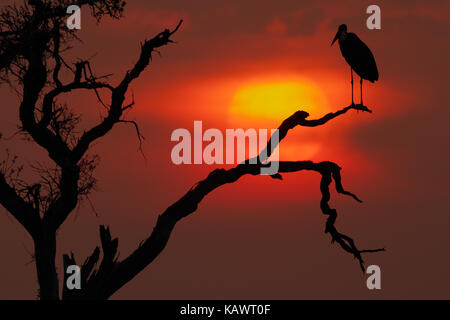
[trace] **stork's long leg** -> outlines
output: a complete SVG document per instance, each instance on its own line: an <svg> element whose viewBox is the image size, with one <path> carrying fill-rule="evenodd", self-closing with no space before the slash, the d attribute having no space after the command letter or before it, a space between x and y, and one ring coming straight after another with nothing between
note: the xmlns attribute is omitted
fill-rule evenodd
<svg viewBox="0 0 450 320"><path fill-rule="evenodd" d="M354 105L354 99L353 84L353 72L351 67L350 66L351 70L351 79L352 95L352 105Z"/></svg>
<svg viewBox="0 0 450 320"><path fill-rule="evenodd" d="M362 88L363 80L361 77L360 82L360 91L361 103L361 107L363 104L363 99Z"/></svg>

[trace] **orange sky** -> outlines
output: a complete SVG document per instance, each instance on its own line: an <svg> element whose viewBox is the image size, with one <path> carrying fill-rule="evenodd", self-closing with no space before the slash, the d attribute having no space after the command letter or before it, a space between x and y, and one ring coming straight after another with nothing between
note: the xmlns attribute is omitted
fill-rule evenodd
<svg viewBox="0 0 450 320"><path fill-rule="evenodd" d="M97 224L109 224L114 235L119 237L121 257L125 257L151 231L157 215L217 166L171 164L170 153L175 143L170 141L171 132L179 127L193 130L193 120L202 120L204 128L273 128L297 109L305 109L315 117L350 104L350 73L337 45L329 47L338 25L344 23L370 46L378 65L380 80L374 84L364 82L364 101L374 114L351 112L319 128L295 128L280 145L281 160L331 160L341 165L344 185L364 200L362 205L332 193L332 204L339 212L338 227L344 233L352 236L360 247L387 247L388 252L366 256L367 263L381 265L384 288L379 292L369 292L356 262L338 247L323 232L325 219L320 212L319 175L312 173L285 174L283 181L262 177L248 177L215 191L203 201L197 212L177 225L169 244L157 261L113 297L122 299L173 298L288 298L450 298L448 293L450 258L442 254L450 240L447 196L449 176L446 119L449 114L448 106L449 4L444 1L381 1L382 30L368 30L365 25L367 1L244 1L134 1L127 3L124 19L117 21L105 18L99 26L83 12L81 40L65 60L91 57L96 75L113 73L111 82L116 83L137 58L140 42L166 28L173 28L181 17L185 22L174 36L176 43L161 49L161 56L155 55L151 65L132 87L136 106L126 117L138 121L144 136L146 160L138 153L138 143L132 127L118 126L91 149L102 158L97 174L100 185L91 198L99 217L85 204L66 221L59 234L59 256L73 250L80 261L98 244ZM0 288L0 298L34 298L36 291L34 268L29 262L32 243L15 221L7 218L2 207L0 217L0 249L11 261L0 265L3 284ZM4 105L0 126L3 136L11 136L17 126L17 98L5 87L0 87ZM102 110L94 96L66 96L72 106L82 114L86 127L97 121ZM43 151L17 137L0 141L0 148L8 148L19 155L25 164L44 158ZM355 100L359 102L359 82L355 81Z"/></svg>

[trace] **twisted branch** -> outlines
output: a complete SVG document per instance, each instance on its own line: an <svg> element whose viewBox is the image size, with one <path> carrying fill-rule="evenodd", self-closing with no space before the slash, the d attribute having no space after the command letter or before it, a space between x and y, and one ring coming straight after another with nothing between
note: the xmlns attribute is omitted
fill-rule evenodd
<svg viewBox="0 0 450 320"><path fill-rule="evenodd" d="M206 178L195 185L180 199L169 207L158 217L157 222L149 238L142 242L135 251L122 261L118 261L115 249L113 255L104 252L101 265L106 264L110 266L107 271L101 267L88 278L85 286L76 298L106 299L134 277L154 260L165 247L173 229L178 221L196 211L200 203L209 193L223 185L235 182L245 175L260 175L262 167L268 167L272 164L259 162L251 164L248 160L228 170L222 169L213 170ZM330 195L329 186L334 179L337 192L351 197L357 201L361 202L357 196L343 188L340 173L341 168L337 164L327 161L316 163L309 161L280 161L279 166L279 172L273 178L282 179L281 173L288 173L306 170L318 172L322 177L320 187L322 198L320 204L322 213L329 216L326 222L325 233L330 233L333 242L337 242L344 250L352 254L357 258L362 269L364 271L364 262L361 256L362 253L383 251L384 249L358 250L352 238L338 232L335 226L337 211L329 206ZM303 111L298 111L284 121L279 128L279 142L283 139L289 131L298 125L310 127L322 125L351 109L367 112L372 112L366 106L358 105L351 105L334 113L330 113L319 119L311 120L305 119L310 115ZM272 136L268 142L266 148L269 157L276 145ZM109 230L101 226L100 231L101 239L110 238ZM117 249L117 242L113 247ZM102 245L105 251L104 240Z"/></svg>

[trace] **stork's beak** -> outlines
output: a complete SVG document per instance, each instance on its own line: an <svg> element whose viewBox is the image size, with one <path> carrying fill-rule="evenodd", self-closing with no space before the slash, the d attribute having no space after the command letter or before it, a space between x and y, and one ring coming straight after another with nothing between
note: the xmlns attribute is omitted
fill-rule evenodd
<svg viewBox="0 0 450 320"><path fill-rule="evenodd" d="M332 46L334 43L339 37L339 31L338 31L335 36L330 46Z"/></svg>

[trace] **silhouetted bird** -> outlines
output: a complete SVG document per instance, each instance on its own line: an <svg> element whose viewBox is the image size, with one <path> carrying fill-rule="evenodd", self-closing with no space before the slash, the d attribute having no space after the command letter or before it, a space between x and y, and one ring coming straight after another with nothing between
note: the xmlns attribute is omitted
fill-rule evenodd
<svg viewBox="0 0 450 320"><path fill-rule="evenodd" d="M379 78L377 67L373 54L364 42L360 40L356 34L347 32L347 25L341 24L331 44L331 47L337 39L338 40L341 52L346 61L351 67L352 100L353 105L354 104L353 97L353 70L360 76L361 104L363 104L362 91L362 85L363 79L369 80L372 83Z"/></svg>

